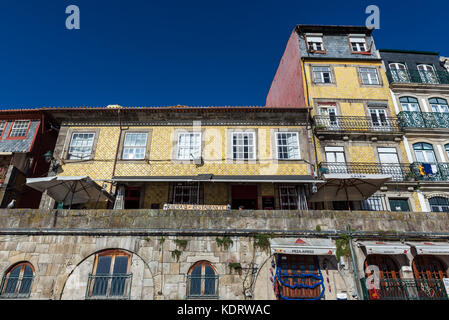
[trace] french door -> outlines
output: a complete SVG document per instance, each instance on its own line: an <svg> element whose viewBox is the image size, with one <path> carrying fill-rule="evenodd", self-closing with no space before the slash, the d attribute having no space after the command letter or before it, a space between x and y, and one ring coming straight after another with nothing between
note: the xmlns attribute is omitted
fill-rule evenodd
<svg viewBox="0 0 449 320"><path fill-rule="evenodd" d="M393 180L402 181L403 179L403 175L398 156L396 148L391 148L379 147L378 150L379 158L381 166L381 173L386 174L392 175Z"/></svg>

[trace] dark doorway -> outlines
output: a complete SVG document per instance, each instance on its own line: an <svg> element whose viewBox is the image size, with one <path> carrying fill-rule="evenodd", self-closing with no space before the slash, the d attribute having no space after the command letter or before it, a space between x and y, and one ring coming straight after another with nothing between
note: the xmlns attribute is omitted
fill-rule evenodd
<svg viewBox="0 0 449 320"><path fill-rule="evenodd" d="M258 210L258 190L257 185L237 185L232 187L232 202L231 207L236 210L240 207L244 207L241 209L250 210Z"/></svg>
<svg viewBox="0 0 449 320"><path fill-rule="evenodd" d="M140 207L141 190L140 187L125 187L124 208L127 209L139 209Z"/></svg>

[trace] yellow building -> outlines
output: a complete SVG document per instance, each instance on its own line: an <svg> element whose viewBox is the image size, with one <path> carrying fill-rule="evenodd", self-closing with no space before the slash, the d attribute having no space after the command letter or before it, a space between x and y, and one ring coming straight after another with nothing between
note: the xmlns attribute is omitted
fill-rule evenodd
<svg viewBox="0 0 449 320"><path fill-rule="evenodd" d="M313 119L315 156L316 165L320 174L343 174L358 175L364 178L371 178L375 175L391 176L390 180L381 187L379 191L363 201L326 201L323 207L331 209L348 209L422 211L415 191L416 183L413 179L404 145L402 141L403 133L398 124L389 88L388 80L370 30L365 27L343 26L298 25L293 32L289 41L267 98L267 106L281 105L301 108L310 107Z"/></svg>
<svg viewBox="0 0 449 320"><path fill-rule="evenodd" d="M313 176L313 153L306 128L307 112L294 109L282 109L259 107L157 107L135 108L111 106L104 108L58 108L49 110L62 125L53 155L60 163L59 171L52 173L59 176L88 176L113 196L115 200L109 207L130 209L139 208L162 208L166 205L201 205L206 209L218 204L219 208L268 209L307 209L307 204L305 199L316 182ZM89 203L79 203L79 207L104 207L108 204L91 199ZM41 203L41 208L57 206L48 196Z"/></svg>

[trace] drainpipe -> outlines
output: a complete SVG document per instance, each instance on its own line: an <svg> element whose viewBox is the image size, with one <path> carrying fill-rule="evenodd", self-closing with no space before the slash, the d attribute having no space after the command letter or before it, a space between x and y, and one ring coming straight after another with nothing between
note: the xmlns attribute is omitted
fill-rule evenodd
<svg viewBox="0 0 449 320"><path fill-rule="evenodd" d="M122 131L122 127L120 113L120 108L118 108L117 112L119 123L120 130L119 135L118 142L115 155L111 180L115 175L115 173L118 156L121 141ZM111 194L112 192L113 183L111 181L110 192Z"/></svg>
<svg viewBox="0 0 449 320"><path fill-rule="evenodd" d="M363 300L363 297L360 292L361 291L359 285L358 272L355 257L353 248L352 243L351 229L349 223L346 227L347 232L349 237L349 243L350 247L351 257L353 268L353 272L355 284L355 286L357 293L358 300Z"/></svg>

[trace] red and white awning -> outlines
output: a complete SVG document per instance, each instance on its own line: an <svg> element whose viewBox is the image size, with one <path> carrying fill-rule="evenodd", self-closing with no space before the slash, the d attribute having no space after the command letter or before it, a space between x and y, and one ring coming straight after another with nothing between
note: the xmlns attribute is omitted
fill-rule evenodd
<svg viewBox="0 0 449 320"><path fill-rule="evenodd" d="M273 253L286 254L309 255L336 255L336 247L330 239L324 238L275 238L270 240L271 252Z"/></svg>
<svg viewBox="0 0 449 320"><path fill-rule="evenodd" d="M394 242L388 241L390 242L376 241L364 241L362 242L358 241L359 245L364 246L366 249L367 254L407 254L410 250L410 246L399 242Z"/></svg>
<svg viewBox="0 0 449 320"><path fill-rule="evenodd" d="M449 243L445 242L408 242L406 243L416 248L417 254L420 255L430 254L435 255L449 255Z"/></svg>

